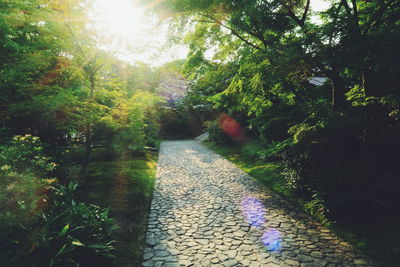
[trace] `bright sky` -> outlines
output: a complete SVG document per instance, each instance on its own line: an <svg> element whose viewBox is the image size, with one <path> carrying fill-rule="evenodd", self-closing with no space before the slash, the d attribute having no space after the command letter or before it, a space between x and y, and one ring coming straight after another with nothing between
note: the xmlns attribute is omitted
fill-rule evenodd
<svg viewBox="0 0 400 267"><path fill-rule="evenodd" d="M178 59L186 58L187 52L187 47L180 45L168 46L167 35L168 23L162 23L155 15L147 14L145 8L134 4L135 0L92 0L93 6L93 10L90 14L92 20L98 30L111 40L111 46L118 51L117 55L122 59L132 62L141 61L156 66Z"/></svg>
<svg viewBox="0 0 400 267"><path fill-rule="evenodd" d="M152 15L146 13L145 8L135 5L135 0L91 0L93 4L94 9L91 13L92 20L95 21L95 26L110 39L112 40L112 46L118 50L119 57L130 62L141 61L157 66L167 62L186 57L188 50L184 45L178 46L167 47L167 23L160 22L158 18ZM329 6L329 2L325 0L311 0L311 4L312 10L317 12L325 10ZM318 22L317 17L312 20Z"/></svg>
<svg viewBox="0 0 400 267"><path fill-rule="evenodd" d="M326 0L311 0L311 4L312 10L318 12L326 10L330 5L330 3Z"/></svg>

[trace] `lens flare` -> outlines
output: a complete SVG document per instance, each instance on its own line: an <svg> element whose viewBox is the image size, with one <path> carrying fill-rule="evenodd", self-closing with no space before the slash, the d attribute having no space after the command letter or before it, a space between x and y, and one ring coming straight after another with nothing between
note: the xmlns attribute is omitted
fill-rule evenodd
<svg viewBox="0 0 400 267"><path fill-rule="evenodd" d="M227 114L221 114L218 120L221 128L221 129L233 139L236 140L242 140L244 137L244 133L242 128L238 122Z"/></svg>
<svg viewBox="0 0 400 267"><path fill-rule="evenodd" d="M268 251L275 252L279 252L281 245L281 234L278 230L271 228L266 231L263 234L261 238L262 242Z"/></svg>
<svg viewBox="0 0 400 267"><path fill-rule="evenodd" d="M259 227L263 226L266 222L266 210L264 206L260 200L251 196L248 196L242 200L241 205L242 212L245 218L247 223L251 226Z"/></svg>
<svg viewBox="0 0 400 267"><path fill-rule="evenodd" d="M281 233L277 230L273 228L268 228L267 230L263 231L266 228L263 228L267 222L267 213L266 209L264 205L260 200L255 197L251 196L246 196L241 202L241 209L246 221L250 226L255 227L259 230L263 232L261 237L261 241L265 248L270 252L280 252L281 244Z"/></svg>

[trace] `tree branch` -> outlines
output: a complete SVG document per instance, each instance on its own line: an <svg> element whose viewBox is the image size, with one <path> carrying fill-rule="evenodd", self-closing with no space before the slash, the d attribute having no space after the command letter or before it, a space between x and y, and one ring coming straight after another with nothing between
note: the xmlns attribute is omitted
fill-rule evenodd
<svg viewBox="0 0 400 267"><path fill-rule="evenodd" d="M272 44L272 43L267 41L264 37L264 33L263 32L260 28L258 21L254 18L246 8L242 0L240 2L244 11L250 19L254 26L256 32L254 32L248 29L247 31L253 36L257 38L263 43L265 47Z"/></svg>
<svg viewBox="0 0 400 267"><path fill-rule="evenodd" d="M368 32L372 26L374 22L377 22L381 17L385 11L386 10L391 6L391 4L395 3L395 1L391 2L390 0L389 2L387 2L383 5L382 5L380 9L379 9L372 15L370 20L364 25L366 25L363 32L364 34Z"/></svg>
<svg viewBox="0 0 400 267"><path fill-rule="evenodd" d="M225 28L231 31L232 35L233 34L248 45L256 49L261 51L265 51L265 50L258 46L252 43L243 37L235 30L234 29L227 26L221 23L220 25Z"/></svg>
<svg viewBox="0 0 400 267"><path fill-rule="evenodd" d="M358 10L356 0L352 0L353 12L355 18L358 22Z"/></svg>
<svg viewBox="0 0 400 267"><path fill-rule="evenodd" d="M288 16L294 20L301 28L304 28L306 18L309 8L310 4L310 0L307 0L306 6L301 19L297 17L295 13L293 12L292 8L285 3L285 1L281 1L282 6L288 11L287 16Z"/></svg>
<svg viewBox="0 0 400 267"><path fill-rule="evenodd" d="M336 24L340 10L343 4L342 5L342 0L338 5L338 6L336 10L335 15L333 19L333 24ZM329 38L329 44L333 43L332 42L334 31L331 31Z"/></svg>
<svg viewBox="0 0 400 267"><path fill-rule="evenodd" d="M301 19L298 18L290 8L285 5L284 6L286 9L288 13L287 15L291 18L302 28L303 28L304 24L301 20Z"/></svg>
<svg viewBox="0 0 400 267"><path fill-rule="evenodd" d="M248 45L256 49L261 51L265 51L266 50L260 47L248 40L237 32L236 30L226 25L220 21L216 19L210 15L206 14L201 14L201 16L203 16L207 18L212 20L213 22L218 24L224 28L230 30L232 34L239 38L241 40Z"/></svg>
<svg viewBox="0 0 400 267"><path fill-rule="evenodd" d="M303 14L301 20L302 25L304 25L305 21L306 20L310 5L310 0L307 0L306 6Z"/></svg>
<svg viewBox="0 0 400 267"><path fill-rule="evenodd" d="M341 2L345 8L348 15L351 16L352 16L352 13L350 8L347 2L347 0L342 0Z"/></svg>

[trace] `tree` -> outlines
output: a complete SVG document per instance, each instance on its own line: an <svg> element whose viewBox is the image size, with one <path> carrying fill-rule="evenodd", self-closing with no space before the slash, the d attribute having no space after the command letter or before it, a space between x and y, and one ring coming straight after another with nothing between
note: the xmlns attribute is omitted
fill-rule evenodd
<svg viewBox="0 0 400 267"><path fill-rule="evenodd" d="M354 197L360 211L377 203L366 198L373 193L385 200L387 183L396 186L391 177L397 168L394 159L399 150L397 134L399 130L397 111L399 107L399 92L395 77L399 72L398 64L399 58L399 1L334 0L326 11L316 14L312 11L311 1L284 1L280 0L252 1L163 1L159 8L177 16L176 23L190 48L185 70L190 84L189 93L185 100L189 106L207 105L232 116L246 128L248 133L261 140L267 150L259 154L282 153L273 155L284 161L297 178L287 177L298 181L301 188L308 188L305 193L311 197L313 192L319 192L337 212L346 210L345 205L337 203L333 196L337 191L344 190L349 197ZM309 79L314 76L327 77L329 82L317 86L309 84ZM319 15L319 21L315 21L314 15Z"/></svg>
<svg viewBox="0 0 400 267"><path fill-rule="evenodd" d="M70 126L68 116L71 111L66 104L70 102L74 103L74 95L79 83L69 59L64 53L68 50L68 43L65 38L66 28L59 22L56 12L47 6L45 1L6 1L0 5L1 19L0 20L1 34L0 40L1 44L0 52L2 59L0 66L1 70L0 75L1 84L0 88L2 113L1 118L2 125L11 128L13 133L31 133L51 143L63 142L67 130Z"/></svg>

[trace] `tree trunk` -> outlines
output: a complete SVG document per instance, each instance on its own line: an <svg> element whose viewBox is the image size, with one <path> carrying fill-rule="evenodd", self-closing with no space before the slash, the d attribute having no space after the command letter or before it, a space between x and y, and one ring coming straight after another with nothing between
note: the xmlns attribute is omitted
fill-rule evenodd
<svg viewBox="0 0 400 267"><path fill-rule="evenodd" d="M81 172L81 177L86 177L87 173L87 168L89 163L92 150L92 127L91 123L89 123L86 125L85 134L86 138L85 143L85 151L84 158L82 163Z"/></svg>
<svg viewBox="0 0 400 267"><path fill-rule="evenodd" d="M366 111L365 134L364 138L365 146L365 162L368 173L370 177L370 186L372 186L379 173L379 169L380 147L380 142L381 134L384 130L385 124L384 125L385 117L385 110L383 106L374 100L374 102L366 105ZM363 85L365 92L365 97L380 97L381 95L376 86L375 77L375 72L371 67L364 71L363 72Z"/></svg>
<svg viewBox="0 0 400 267"><path fill-rule="evenodd" d="M93 123L89 122L86 124L85 131L85 138L86 136L85 145L85 152L81 170L81 177L86 177L87 173L87 168L90 161L90 158L92 150L92 124ZM95 81L94 73L93 75L90 75L90 86L89 99L89 103L93 102L94 97Z"/></svg>
<svg viewBox="0 0 400 267"><path fill-rule="evenodd" d="M335 73L329 78L331 78L332 86L332 98L331 102L333 110L337 111L340 110L345 107L345 86L343 81L339 74Z"/></svg>

